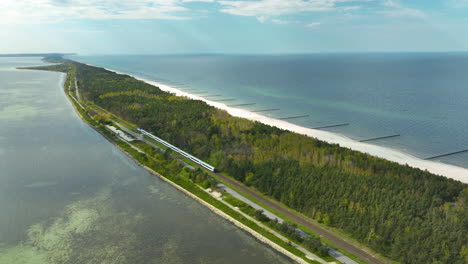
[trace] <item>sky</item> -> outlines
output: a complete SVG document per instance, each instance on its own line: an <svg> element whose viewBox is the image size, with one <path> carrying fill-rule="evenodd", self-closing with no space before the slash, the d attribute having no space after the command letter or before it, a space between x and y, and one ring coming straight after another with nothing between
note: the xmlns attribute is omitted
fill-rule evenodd
<svg viewBox="0 0 468 264"><path fill-rule="evenodd" d="M0 0L0 53L61 52L75 52L81 54L164 54L219 53L250 54L266 53L270 54L340 52L437 52L468 51L468 0L29 0L28 0Z"/></svg>

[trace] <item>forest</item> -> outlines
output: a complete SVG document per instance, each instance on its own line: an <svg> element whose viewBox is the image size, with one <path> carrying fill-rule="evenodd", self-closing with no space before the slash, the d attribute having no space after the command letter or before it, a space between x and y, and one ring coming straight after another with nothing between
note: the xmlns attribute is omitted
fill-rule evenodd
<svg viewBox="0 0 468 264"><path fill-rule="evenodd" d="M403 263L420 264L459 264L468 263L468 186L460 182L417 169L391 162L302 135L283 130L260 123L234 117L201 101L176 96L130 76L114 73L104 69L66 60L60 60L66 65L71 63L76 71L78 86L83 98L131 122L178 147L215 166L221 171L250 187L300 212L322 224L339 230L390 259ZM62 72L72 67L62 67Z"/></svg>

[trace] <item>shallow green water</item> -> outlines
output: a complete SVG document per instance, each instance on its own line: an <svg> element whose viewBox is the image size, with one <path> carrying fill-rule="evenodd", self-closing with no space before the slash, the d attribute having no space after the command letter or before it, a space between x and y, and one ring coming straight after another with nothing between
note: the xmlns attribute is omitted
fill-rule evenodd
<svg viewBox="0 0 468 264"><path fill-rule="evenodd" d="M0 263L289 263L289 260L165 183L140 168L77 117L62 91L60 86L64 76L59 73L15 70L14 67L41 64L37 58L0 58Z"/></svg>

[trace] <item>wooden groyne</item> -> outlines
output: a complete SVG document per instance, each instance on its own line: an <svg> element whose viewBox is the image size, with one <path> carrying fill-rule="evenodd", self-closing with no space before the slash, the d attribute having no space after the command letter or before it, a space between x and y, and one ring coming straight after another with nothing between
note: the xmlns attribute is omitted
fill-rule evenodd
<svg viewBox="0 0 468 264"><path fill-rule="evenodd" d="M241 104L227 105L230 107L234 107L245 106L256 105L256 103L243 103L245 104Z"/></svg>
<svg viewBox="0 0 468 264"><path fill-rule="evenodd" d="M173 81L167 80L165 81L167 82L174 85L185 85L185 84Z"/></svg>
<svg viewBox="0 0 468 264"><path fill-rule="evenodd" d="M225 99L215 100L211 100L217 102L232 101L237 100L238 99L231 98L229 99Z"/></svg>
<svg viewBox="0 0 468 264"><path fill-rule="evenodd" d="M189 91L199 90L195 88L177 88L180 90L184 91L188 91L191 90Z"/></svg>
<svg viewBox="0 0 468 264"><path fill-rule="evenodd" d="M305 118L310 116L308 115L302 115L298 116L294 116L279 118L277 119L284 120L288 120L292 119Z"/></svg>
<svg viewBox="0 0 468 264"><path fill-rule="evenodd" d="M281 109L279 108L270 108L272 109L268 109L254 110L250 112L264 112L273 111L277 111Z"/></svg>
<svg viewBox="0 0 468 264"><path fill-rule="evenodd" d="M351 125L348 123L342 123L344 124L331 125L318 127L314 127L311 129L320 129L331 128L345 126Z"/></svg>
<svg viewBox="0 0 468 264"><path fill-rule="evenodd" d="M468 152L468 148L467 150L458 151L445 154L435 156L423 159L426 160L430 160L443 157L459 154L463 153Z"/></svg>
<svg viewBox="0 0 468 264"><path fill-rule="evenodd" d="M400 137L402 135L398 134L396 134L394 135L386 136L378 137L362 140L359 141L362 142L366 142L378 140L392 138L396 137Z"/></svg>

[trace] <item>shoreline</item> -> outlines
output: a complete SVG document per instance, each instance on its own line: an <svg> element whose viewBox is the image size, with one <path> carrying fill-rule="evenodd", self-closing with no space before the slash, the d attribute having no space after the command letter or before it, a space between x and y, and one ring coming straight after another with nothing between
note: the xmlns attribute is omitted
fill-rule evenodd
<svg viewBox="0 0 468 264"><path fill-rule="evenodd" d="M289 131L315 138L322 141L332 144L338 144L339 146L367 154L403 165L407 165L414 168L425 170L437 175L453 179L468 184L468 168L464 168L449 164L435 161L425 160L422 159L397 149L356 141L343 135L332 132L303 127L289 122L258 114L245 109L230 107L223 103L208 100L204 98L178 89L166 84L150 80L131 74L100 66L96 66L91 64L83 63L90 66L101 67L109 71L119 74L127 75L139 80L158 87L164 91L173 93L178 96L182 96L194 100L199 100L203 101L209 105L225 111L233 116L255 121Z"/></svg>

